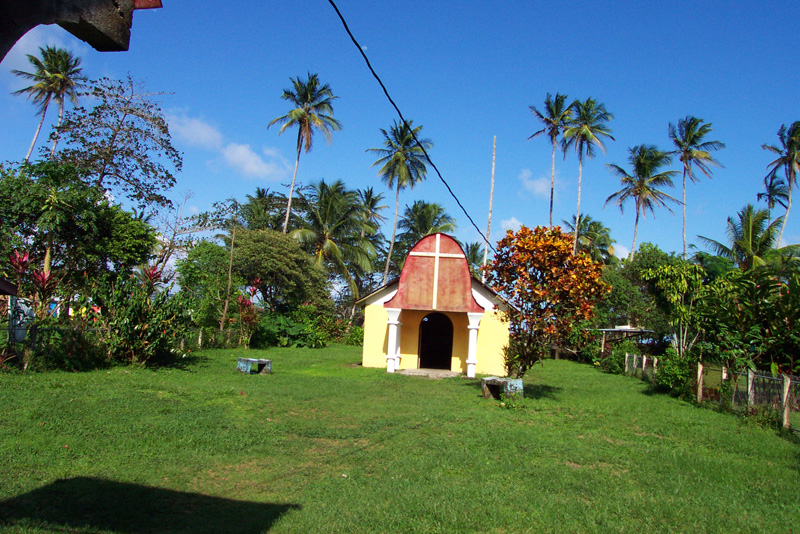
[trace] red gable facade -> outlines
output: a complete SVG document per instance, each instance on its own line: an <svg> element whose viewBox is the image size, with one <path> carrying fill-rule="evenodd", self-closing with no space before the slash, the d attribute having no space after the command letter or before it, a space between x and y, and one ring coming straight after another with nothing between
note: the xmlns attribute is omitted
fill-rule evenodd
<svg viewBox="0 0 800 534"><path fill-rule="evenodd" d="M411 310L426 310L446 312L467 312L482 313L483 309L475 300L472 293L472 282L466 257L460 245L450 236L437 233L425 237L414 246L407 257L400 276L397 294L390 300L384 303L384 307Z"/></svg>

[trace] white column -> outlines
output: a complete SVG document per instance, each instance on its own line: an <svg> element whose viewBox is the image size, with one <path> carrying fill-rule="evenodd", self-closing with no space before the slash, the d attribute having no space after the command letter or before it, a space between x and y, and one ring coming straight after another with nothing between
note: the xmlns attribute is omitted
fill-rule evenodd
<svg viewBox="0 0 800 534"><path fill-rule="evenodd" d="M479 324L483 316L483 313L468 313L469 324L468 325L469 333L468 356L466 361L467 365L467 375L470 379L475 377L475 367L477 363L477 341Z"/></svg>
<svg viewBox="0 0 800 534"><path fill-rule="evenodd" d="M399 322L399 316L402 309L387 308L388 318L388 332L387 353L386 357L387 361L387 373L394 373L399 364Z"/></svg>

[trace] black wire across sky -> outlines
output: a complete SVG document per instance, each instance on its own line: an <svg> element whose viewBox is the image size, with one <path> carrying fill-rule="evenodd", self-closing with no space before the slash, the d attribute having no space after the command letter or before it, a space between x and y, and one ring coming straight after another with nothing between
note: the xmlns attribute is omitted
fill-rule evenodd
<svg viewBox="0 0 800 534"><path fill-rule="evenodd" d="M345 30L363 58L368 68L381 87L386 97L396 111L400 119L409 129L418 147L422 150L425 157L430 165L464 214L486 244L495 254L497 251L478 227L471 217L438 169L423 146L419 141L398 107L390 95L387 89L381 79L375 71L363 49L352 33L344 17L333 0L329 0L329 2L336 12Z"/></svg>

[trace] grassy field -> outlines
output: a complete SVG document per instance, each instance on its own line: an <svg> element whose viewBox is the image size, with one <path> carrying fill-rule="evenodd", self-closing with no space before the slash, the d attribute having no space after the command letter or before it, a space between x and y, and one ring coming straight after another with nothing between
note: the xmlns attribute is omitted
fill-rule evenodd
<svg viewBox="0 0 800 534"><path fill-rule="evenodd" d="M4 532L204 533L209 532L653 532L800 532L800 448L796 441L737 417L648 392L644 383L567 361L548 361L526 377L526 399L516 408L480 398L478 381L459 378L436 381L359 368L360 348L337 346L322 350L210 351L198 353L179 367L158 369L118 368L79 374L0 374L0 529ZM243 375L234 370L236 356L271 357L276 372L271 376Z"/></svg>

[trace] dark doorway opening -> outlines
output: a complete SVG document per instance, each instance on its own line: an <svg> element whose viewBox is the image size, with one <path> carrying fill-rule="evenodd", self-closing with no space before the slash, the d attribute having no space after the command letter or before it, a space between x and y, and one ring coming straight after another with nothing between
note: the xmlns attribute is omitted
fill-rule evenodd
<svg viewBox="0 0 800 534"><path fill-rule="evenodd" d="M419 368L451 370L453 336L453 324L447 316L441 313L431 313L422 319L419 330Z"/></svg>

